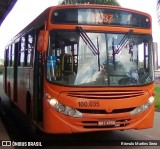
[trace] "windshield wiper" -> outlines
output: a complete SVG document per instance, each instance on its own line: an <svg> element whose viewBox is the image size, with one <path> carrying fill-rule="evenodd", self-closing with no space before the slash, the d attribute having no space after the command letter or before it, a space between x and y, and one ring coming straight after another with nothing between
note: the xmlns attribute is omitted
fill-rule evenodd
<svg viewBox="0 0 160 149"><path fill-rule="evenodd" d="M133 32L133 30L129 30L123 37L119 43L118 45L121 45L116 49L115 50L114 39L113 37L112 40L112 49L113 53L112 51L113 58L113 62L115 70L116 69L115 64L115 54L118 54L122 49L125 45L129 39L129 37Z"/></svg>
<svg viewBox="0 0 160 149"><path fill-rule="evenodd" d="M98 58L98 71L100 71L100 59L99 54L100 56L99 47L98 36L97 39L97 48L86 33L81 26L77 26L76 29L78 32L81 38L82 38L86 45L88 45L89 48L95 57L97 54Z"/></svg>
<svg viewBox="0 0 160 149"><path fill-rule="evenodd" d="M121 40L118 45L121 45L115 50L114 51L113 55L118 54L122 49L125 45L128 40L129 40L129 36L133 33L133 30L130 30L126 33L128 34L125 34ZM127 39L127 40L126 41L126 39ZM113 46L113 45L112 44L112 46Z"/></svg>
<svg viewBox="0 0 160 149"><path fill-rule="evenodd" d="M76 28L79 34L85 43L87 46L88 44L88 46L92 52L94 56L95 55L98 55L98 49L97 48L93 43L86 33L83 29L82 27L78 26Z"/></svg>

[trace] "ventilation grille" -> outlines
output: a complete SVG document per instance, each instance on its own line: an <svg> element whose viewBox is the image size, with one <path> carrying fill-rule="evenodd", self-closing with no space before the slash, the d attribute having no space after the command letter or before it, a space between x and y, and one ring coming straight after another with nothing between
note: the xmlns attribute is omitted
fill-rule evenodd
<svg viewBox="0 0 160 149"><path fill-rule="evenodd" d="M140 90L122 90L124 91L118 90L117 91L115 90L113 91L71 91L67 93L69 95L67 96L79 98L92 99L121 99L135 97L139 96L144 95L144 91Z"/></svg>

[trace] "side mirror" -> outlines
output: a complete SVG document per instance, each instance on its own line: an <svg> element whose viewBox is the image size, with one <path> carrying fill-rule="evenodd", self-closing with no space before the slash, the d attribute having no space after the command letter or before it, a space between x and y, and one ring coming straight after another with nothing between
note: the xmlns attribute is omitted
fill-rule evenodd
<svg viewBox="0 0 160 149"><path fill-rule="evenodd" d="M47 50L48 42L49 32L45 30L41 30L39 33L38 37L37 46L37 51L42 52L42 53L46 51Z"/></svg>

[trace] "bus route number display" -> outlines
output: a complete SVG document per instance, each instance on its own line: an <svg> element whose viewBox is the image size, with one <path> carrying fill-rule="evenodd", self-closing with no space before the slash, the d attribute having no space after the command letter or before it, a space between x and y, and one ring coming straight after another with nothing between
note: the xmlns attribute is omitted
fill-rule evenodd
<svg viewBox="0 0 160 149"><path fill-rule="evenodd" d="M99 23L97 22L102 23L100 22L105 23L111 23L112 22L113 14L93 14L93 18L92 16L93 22L96 22Z"/></svg>

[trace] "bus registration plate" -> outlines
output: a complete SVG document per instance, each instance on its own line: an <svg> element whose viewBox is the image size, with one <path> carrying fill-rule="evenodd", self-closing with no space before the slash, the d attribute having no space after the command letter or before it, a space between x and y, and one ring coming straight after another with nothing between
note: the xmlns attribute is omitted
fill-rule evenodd
<svg viewBox="0 0 160 149"><path fill-rule="evenodd" d="M112 120L101 120L99 121L98 122L98 126L111 126L116 125L116 121Z"/></svg>

